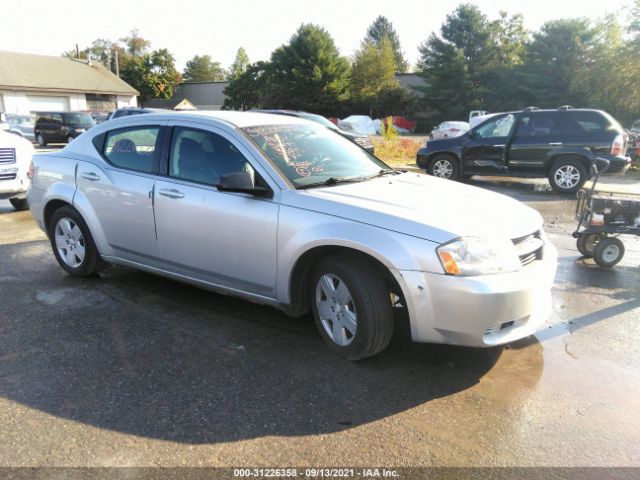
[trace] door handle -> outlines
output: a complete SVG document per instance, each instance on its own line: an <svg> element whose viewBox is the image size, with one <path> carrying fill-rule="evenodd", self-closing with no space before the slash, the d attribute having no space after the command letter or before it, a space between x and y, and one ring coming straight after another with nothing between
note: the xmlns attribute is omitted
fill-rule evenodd
<svg viewBox="0 0 640 480"><path fill-rule="evenodd" d="M181 192L177 190L173 189L160 189L158 194L174 199L184 198L184 194Z"/></svg>
<svg viewBox="0 0 640 480"><path fill-rule="evenodd" d="M96 181L100 180L100 176L92 172L83 172L79 174L80 177L86 179L90 181Z"/></svg>
<svg viewBox="0 0 640 480"><path fill-rule="evenodd" d="M552 142L547 145L554 146L560 146L564 144L561 142Z"/></svg>
<svg viewBox="0 0 640 480"><path fill-rule="evenodd" d="M506 146L505 144L497 144L492 146L495 148L502 148Z"/></svg>

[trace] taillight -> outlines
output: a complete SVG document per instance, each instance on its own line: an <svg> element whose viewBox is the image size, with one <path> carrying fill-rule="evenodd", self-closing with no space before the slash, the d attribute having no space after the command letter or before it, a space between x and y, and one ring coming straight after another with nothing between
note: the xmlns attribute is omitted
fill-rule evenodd
<svg viewBox="0 0 640 480"><path fill-rule="evenodd" d="M611 155L617 156L623 154L623 147L624 141L622 135L618 134L620 135L617 135L612 144L611 151Z"/></svg>
<svg viewBox="0 0 640 480"><path fill-rule="evenodd" d="M27 175L29 179L32 179L34 175L34 167L33 162L31 159Z"/></svg>

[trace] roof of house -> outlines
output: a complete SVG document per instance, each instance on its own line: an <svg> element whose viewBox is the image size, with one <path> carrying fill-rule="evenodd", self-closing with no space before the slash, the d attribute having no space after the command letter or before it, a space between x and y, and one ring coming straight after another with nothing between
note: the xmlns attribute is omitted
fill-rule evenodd
<svg viewBox="0 0 640 480"><path fill-rule="evenodd" d="M124 94L135 95L139 93L135 89L105 68L101 63L95 61L90 64L85 60L81 60L64 57L59 57L0 51L0 89L5 88L40 91L85 92L108 94Z"/></svg>

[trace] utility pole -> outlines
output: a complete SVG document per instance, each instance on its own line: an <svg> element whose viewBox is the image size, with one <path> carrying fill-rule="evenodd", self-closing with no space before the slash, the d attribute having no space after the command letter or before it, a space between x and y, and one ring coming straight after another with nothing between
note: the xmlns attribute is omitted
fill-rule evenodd
<svg viewBox="0 0 640 480"><path fill-rule="evenodd" d="M115 50L115 73L119 78L119 67L118 54L118 50Z"/></svg>
<svg viewBox="0 0 640 480"><path fill-rule="evenodd" d="M80 59L79 47L77 43L75 44L76 50L76 58L79 59Z"/></svg>

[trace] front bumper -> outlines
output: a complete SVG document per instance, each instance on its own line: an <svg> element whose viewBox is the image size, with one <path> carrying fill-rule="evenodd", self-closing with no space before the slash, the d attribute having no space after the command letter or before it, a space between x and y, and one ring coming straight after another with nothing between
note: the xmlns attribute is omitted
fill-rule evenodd
<svg viewBox="0 0 640 480"><path fill-rule="evenodd" d="M22 198L26 198L26 193L30 183L28 179L16 164L8 166L0 166L0 199Z"/></svg>
<svg viewBox="0 0 640 480"><path fill-rule="evenodd" d="M531 335L546 321L551 310L551 290L557 267L557 252L554 246L546 240L543 258L523 267L520 271L506 274L466 277L453 276L414 271L399 271L398 279L404 291L410 318L412 339L417 342L441 343L477 347L488 347L508 343Z"/></svg>

